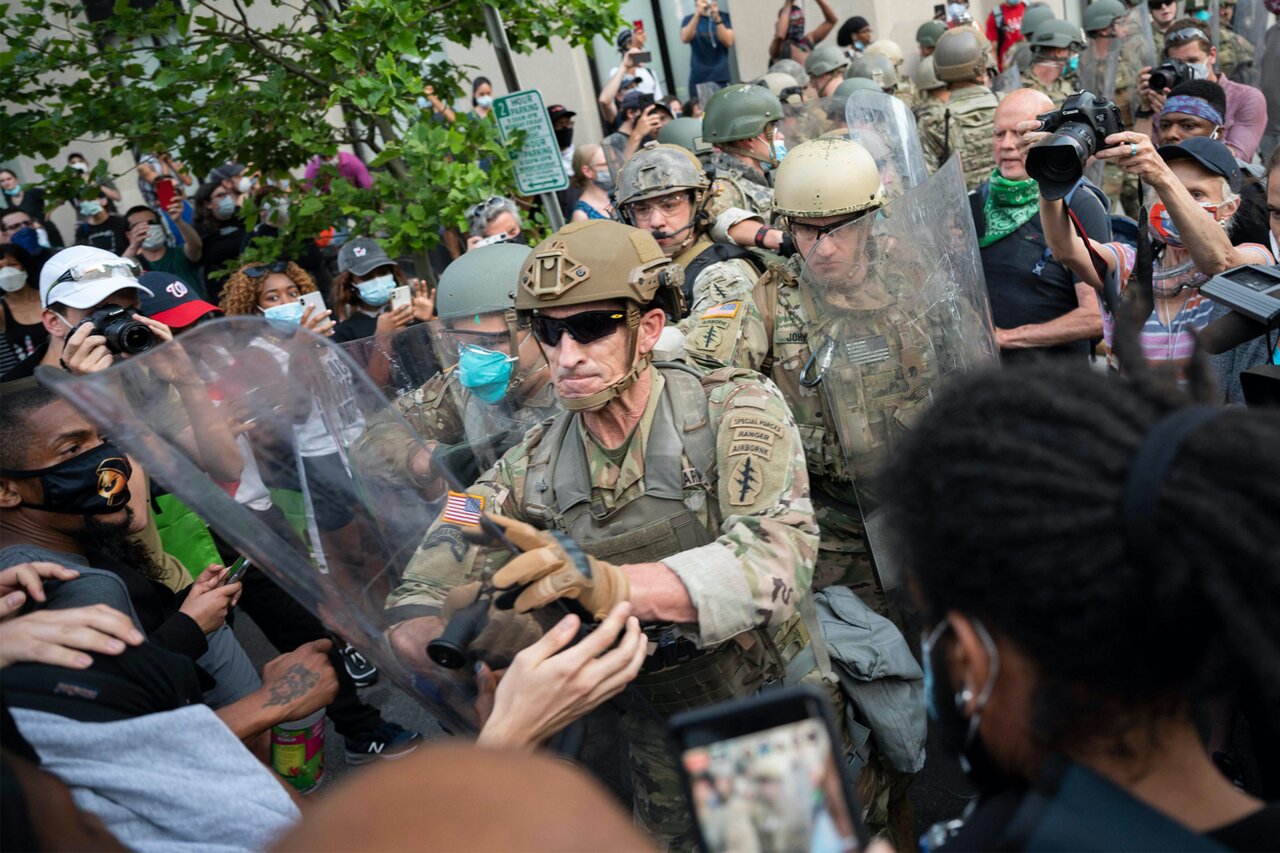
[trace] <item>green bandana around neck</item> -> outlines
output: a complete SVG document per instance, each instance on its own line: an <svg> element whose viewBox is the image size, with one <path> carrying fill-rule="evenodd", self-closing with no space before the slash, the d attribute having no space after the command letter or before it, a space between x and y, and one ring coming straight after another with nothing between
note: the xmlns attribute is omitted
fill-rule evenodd
<svg viewBox="0 0 1280 853"><path fill-rule="evenodd" d="M1038 184L1033 178L1014 182L1004 178L994 169L989 181L989 190L984 206L986 225L985 234L979 241L979 247L984 248L1014 232L1038 213Z"/></svg>

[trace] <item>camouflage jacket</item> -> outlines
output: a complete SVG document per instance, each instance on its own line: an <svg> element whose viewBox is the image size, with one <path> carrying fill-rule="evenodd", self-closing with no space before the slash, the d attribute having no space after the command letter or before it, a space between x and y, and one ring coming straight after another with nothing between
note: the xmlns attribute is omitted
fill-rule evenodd
<svg viewBox="0 0 1280 853"><path fill-rule="evenodd" d="M496 445L486 450L493 457L484 462L485 467L516 442L528 429L561 410L552 383L547 381L529 397L490 405L477 399L461 386L456 369L449 369L437 374L416 390L399 398L394 405L413 430L413 434L406 432L399 418L389 411L376 414L369 418L364 432L351 448L352 461L366 473L389 472L408 482L412 482L411 461L421 448L423 441L449 445L470 441L481 442L493 440Z"/></svg>
<svg viewBox="0 0 1280 853"><path fill-rule="evenodd" d="M1076 91L1077 83L1073 80L1064 75L1060 76L1048 85L1043 84L1037 76L1028 68L1022 72L1020 79L1023 87L1033 89L1047 95L1053 102L1055 107L1061 107L1064 100Z"/></svg>
<svg viewBox="0 0 1280 853"><path fill-rule="evenodd" d="M983 86L968 86L953 91L949 101L940 112L926 115L919 123L919 135L927 167L932 172L937 170L948 158L952 152L960 152L967 189L972 190L984 179L988 177L995 165L993 149L994 113L998 105L998 100L991 90Z"/></svg>
<svg viewBox="0 0 1280 853"><path fill-rule="evenodd" d="M1252 66L1255 62L1255 48L1242 36L1236 33L1226 26L1220 28L1217 67L1218 73L1239 82L1236 72L1243 67ZM1280 85L1280 81L1273 81L1273 84Z"/></svg>
<svg viewBox="0 0 1280 853"><path fill-rule="evenodd" d="M786 265L770 268L761 279L757 295L777 289L772 335L763 314L751 303L744 303L726 319L723 305L703 315L686 336L686 352L705 366L728 365L767 370L788 402L798 426L814 488L845 499L853 498L852 483L872 470L923 411L941 373L953 365L947 352L952 334L940 311L909 310L908 302L896 300L873 310L842 310L837 317L815 319L799 282L800 256L793 256ZM814 336L829 337L841 348L830 372L817 387L804 387L799 378L812 357ZM896 271L888 292L902 293L912 287L908 280L923 281L926 272Z"/></svg>
<svg viewBox="0 0 1280 853"><path fill-rule="evenodd" d="M682 581L699 615L698 624L676 626L677 631L705 648L754 629L781 625L795 614L799 598L811 585L818 538L800 438L785 400L772 383L753 372L726 369L710 371L699 379L706 401L705 422L714 440L714 463L704 472L692 463L687 442L681 454L683 506L705 529L707 544L661 558ZM529 498L540 495L548 484L530 474L547 450L542 441L559 430L574 448L584 453L590 481L590 523L606 529L609 519L646 494L650 461L645 454L661 412L670 420L669 381L656 366L651 366L649 403L617 464L585 429L580 414L565 412L533 429L468 491L472 507L544 526L547 509ZM389 605L439 604L451 587L490 575L510 557L504 549L472 544L465 535L476 526L449 519L447 509L437 518L389 599ZM585 550L591 551L589 537L578 537Z"/></svg>
<svg viewBox="0 0 1280 853"><path fill-rule="evenodd" d="M762 216L767 224L772 220L773 190L762 176L747 167L734 157L718 150L712 157L711 165L715 168L716 176L712 184L712 198L708 208L712 219L729 208L740 208Z"/></svg>
<svg viewBox="0 0 1280 853"><path fill-rule="evenodd" d="M686 308L687 316L677 324L682 332L687 331L691 322L690 317L697 317L715 305L730 301L750 299L752 291L759 276L757 269L747 260L737 258L707 264L698 274L693 283L692 296ZM704 235L673 259L684 269L702 253L715 245Z"/></svg>

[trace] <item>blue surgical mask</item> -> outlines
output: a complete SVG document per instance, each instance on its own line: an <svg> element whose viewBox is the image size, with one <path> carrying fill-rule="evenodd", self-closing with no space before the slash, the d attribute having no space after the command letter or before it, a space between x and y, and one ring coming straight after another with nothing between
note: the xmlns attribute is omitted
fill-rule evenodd
<svg viewBox="0 0 1280 853"><path fill-rule="evenodd" d="M1079 55L1072 55L1066 66L1070 74L1075 74L1078 72L1079 64Z"/></svg>
<svg viewBox="0 0 1280 853"><path fill-rule="evenodd" d="M491 404L499 402L507 394L513 369L514 359L499 351L495 351L472 345L465 345L460 352L458 367L460 383L484 402Z"/></svg>
<svg viewBox="0 0 1280 853"><path fill-rule="evenodd" d="M388 274L357 284L356 286L362 301L371 306L382 306L388 302L392 293L397 285L393 276Z"/></svg>
<svg viewBox="0 0 1280 853"><path fill-rule="evenodd" d="M286 334L291 334L295 333L301 322L304 312L304 305L299 301L295 301L262 309L262 315L276 331Z"/></svg>
<svg viewBox="0 0 1280 853"><path fill-rule="evenodd" d="M11 188L5 189L4 192L5 195L11 197L15 196L22 192L22 184L16 184Z"/></svg>
<svg viewBox="0 0 1280 853"><path fill-rule="evenodd" d="M788 149L785 140L775 137L773 144L774 154L775 159L780 163L788 153Z"/></svg>
<svg viewBox="0 0 1280 853"><path fill-rule="evenodd" d="M214 212L216 217L223 220L230 218L235 213L235 204L234 200L229 194L221 198L217 203Z"/></svg>
<svg viewBox="0 0 1280 853"><path fill-rule="evenodd" d="M19 246L25 250L30 254L39 254L42 248L43 244L40 238L40 233L37 229L29 227L23 227L13 234L10 239L12 243Z"/></svg>
<svg viewBox="0 0 1280 853"><path fill-rule="evenodd" d="M101 213L103 209L101 203L95 200L80 201L79 210L82 216L86 217L92 217Z"/></svg>
<svg viewBox="0 0 1280 853"><path fill-rule="evenodd" d="M476 99L476 105L479 107L487 108L491 106L493 102L493 97L485 95L487 96L478 96Z"/></svg>

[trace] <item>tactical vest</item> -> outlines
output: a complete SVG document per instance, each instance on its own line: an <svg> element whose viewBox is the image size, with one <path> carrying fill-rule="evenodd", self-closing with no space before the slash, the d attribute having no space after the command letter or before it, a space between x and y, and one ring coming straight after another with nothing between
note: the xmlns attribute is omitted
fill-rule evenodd
<svg viewBox="0 0 1280 853"><path fill-rule="evenodd" d="M685 273L683 288L686 310L694 303L694 285L699 275L710 265L718 262L736 259L746 260L759 274L766 270L767 260L755 251L732 244L720 243L709 243L687 264L682 263ZM697 244L690 248L696 248Z"/></svg>
<svg viewBox="0 0 1280 853"><path fill-rule="evenodd" d="M719 197L730 187L742 200L742 207L763 217L768 222L772 217L772 204L773 190L768 184L749 175L744 167L728 154L717 153L711 162L715 170L712 188L716 196L712 204L712 212L714 216L725 208L725 199Z"/></svg>
<svg viewBox="0 0 1280 853"><path fill-rule="evenodd" d="M995 166L992 138L994 123L994 114L998 101L993 93L984 87L979 87L975 94L968 94L972 89L961 89L954 92L944 111L944 139L947 147L943 161L955 150L960 151L967 189L971 190L990 175Z"/></svg>
<svg viewBox="0 0 1280 853"><path fill-rule="evenodd" d="M578 412L568 412L550 425L532 454L524 486L523 509L526 517L571 536L588 554L615 564L651 562L713 542L721 525L715 486L716 434L709 419L707 393L700 373L680 362L654 362L666 381L646 444L643 492L628 502L607 512L594 498ZM783 625L776 637L758 628L706 651L697 649L690 640L677 639L672 626L648 626L646 632L657 646L635 683L657 712L664 715L753 692L768 680L782 677L783 660L777 648L803 648L808 636L798 615ZM712 514L714 530L704 526L693 509L704 504Z"/></svg>

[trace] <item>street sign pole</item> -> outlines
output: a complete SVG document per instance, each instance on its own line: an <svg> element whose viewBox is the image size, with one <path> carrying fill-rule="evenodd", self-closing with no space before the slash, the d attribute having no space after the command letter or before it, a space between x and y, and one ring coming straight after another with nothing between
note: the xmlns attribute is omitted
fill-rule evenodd
<svg viewBox="0 0 1280 853"><path fill-rule="evenodd" d="M500 13L494 5L487 3L484 7L484 15L491 42L494 46L504 81L509 93L519 92L521 87L512 57L512 53ZM565 225L558 199L553 192L543 192L538 194L542 202L547 220L553 231L557 231Z"/></svg>

